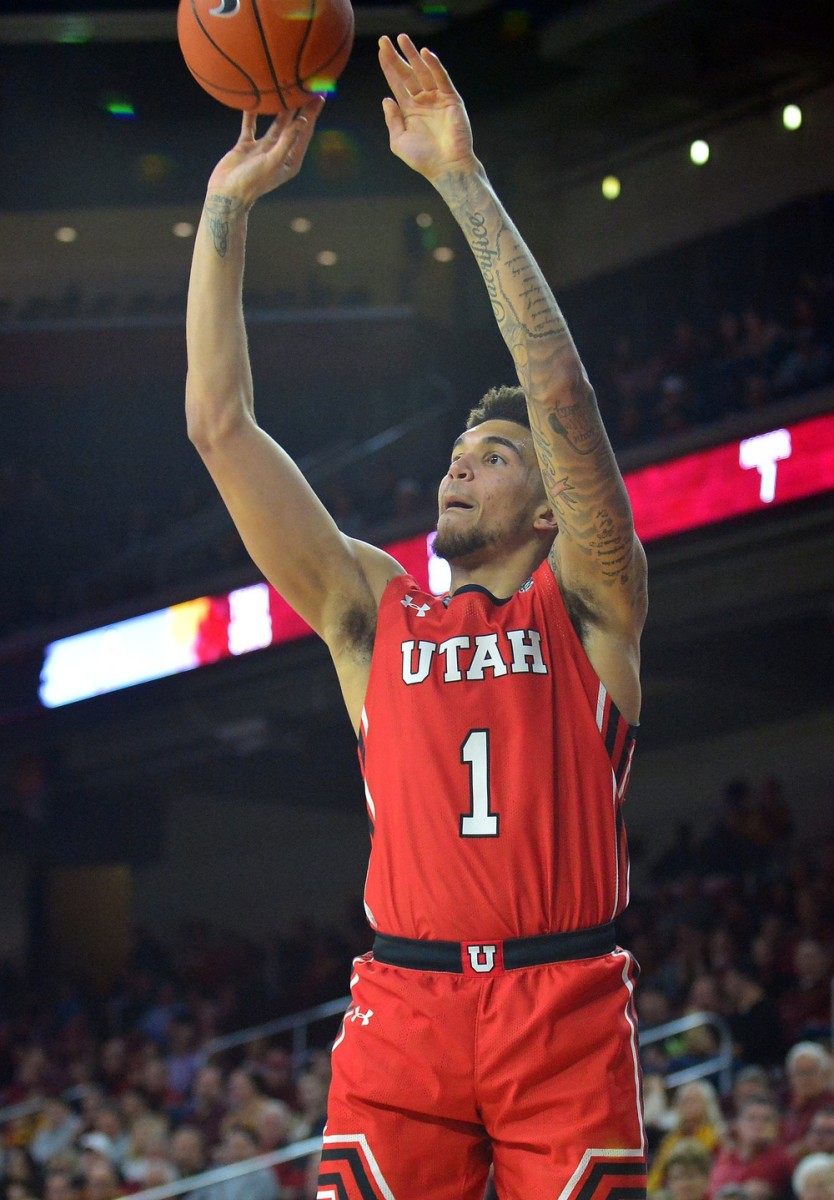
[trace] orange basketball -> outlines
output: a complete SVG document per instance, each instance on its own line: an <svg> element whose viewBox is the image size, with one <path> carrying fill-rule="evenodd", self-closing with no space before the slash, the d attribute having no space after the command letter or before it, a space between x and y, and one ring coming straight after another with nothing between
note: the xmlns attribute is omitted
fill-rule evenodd
<svg viewBox="0 0 834 1200"><path fill-rule="evenodd" d="M298 108L316 94L333 91L336 80L346 64L353 45L354 21L350 0L179 0L177 23L179 45L189 70L203 89L220 102L233 108L270 114Z"/></svg>

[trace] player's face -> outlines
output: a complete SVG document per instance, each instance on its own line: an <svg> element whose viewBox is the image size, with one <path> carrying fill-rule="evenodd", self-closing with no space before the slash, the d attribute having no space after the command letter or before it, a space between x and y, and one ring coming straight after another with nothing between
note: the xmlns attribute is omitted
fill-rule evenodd
<svg viewBox="0 0 834 1200"><path fill-rule="evenodd" d="M528 540L532 534L535 514L544 504L544 491L530 431L512 421L489 420L463 433L454 443L449 470L440 483L438 527L434 548L436 554L451 561L482 561L496 548Z"/></svg>

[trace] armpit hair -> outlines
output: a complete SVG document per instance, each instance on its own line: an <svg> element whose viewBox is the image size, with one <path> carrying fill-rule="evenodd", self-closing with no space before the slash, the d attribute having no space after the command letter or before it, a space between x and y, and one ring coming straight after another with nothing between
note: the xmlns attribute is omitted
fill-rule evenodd
<svg viewBox="0 0 834 1200"><path fill-rule="evenodd" d="M584 647L586 638L591 626L596 622L596 614L592 606L581 593L568 591L559 581L557 579L568 616L580 640Z"/></svg>
<svg viewBox="0 0 834 1200"><path fill-rule="evenodd" d="M376 611L371 605L354 604L346 609L341 616L338 633L339 640L346 649L357 658L369 662L373 652L377 622Z"/></svg>

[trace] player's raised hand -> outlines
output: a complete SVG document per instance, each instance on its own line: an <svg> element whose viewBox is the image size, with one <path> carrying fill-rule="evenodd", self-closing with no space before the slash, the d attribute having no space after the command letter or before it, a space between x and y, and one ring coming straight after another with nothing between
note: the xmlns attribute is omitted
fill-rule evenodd
<svg viewBox="0 0 834 1200"><path fill-rule="evenodd" d="M474 155L470 123L462 100L437 56L425 47L419 53L408 35L400 34L397 39L399 52L388 37L381 38L379 44L379 62L393 95L382 100L392 151L408 165L431 181L452 169L470 170L478 165Z"/></svg>
<svg viewBox="0 0 834 1200"><path fill-rule="evenodd" d="M236 197L249 206L262 195L280 186L296 176L301 166L314 131L316 121L324 104L323 97L316 97L297 112L278 113L260 139L256 134L256 114L247 112L243 114L240 136L231 150L218 162L209 180L209 191Z"/></svg>

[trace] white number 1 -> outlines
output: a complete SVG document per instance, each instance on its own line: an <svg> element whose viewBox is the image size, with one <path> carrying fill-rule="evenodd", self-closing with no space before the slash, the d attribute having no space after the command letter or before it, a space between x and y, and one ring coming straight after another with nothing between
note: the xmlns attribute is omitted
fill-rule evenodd
<svg viewBox="0 0 834 1200"><path fill-rule="evenodd" d="M489 731L484 729L470 731L461 747L461 762L469 765L470 787L470 813L461 816L460 835L468 837L497 837L499 829L499 815L490 811L489 744Z"/></svg>

